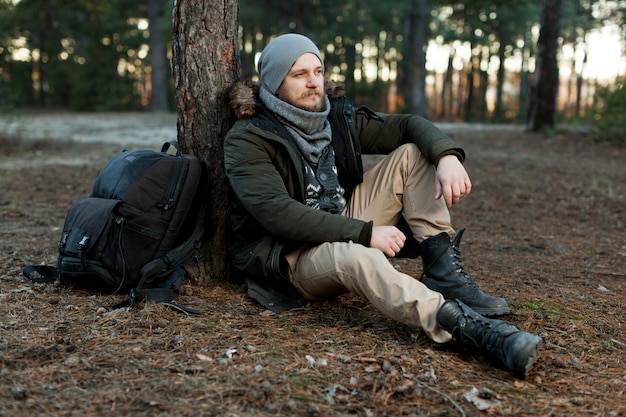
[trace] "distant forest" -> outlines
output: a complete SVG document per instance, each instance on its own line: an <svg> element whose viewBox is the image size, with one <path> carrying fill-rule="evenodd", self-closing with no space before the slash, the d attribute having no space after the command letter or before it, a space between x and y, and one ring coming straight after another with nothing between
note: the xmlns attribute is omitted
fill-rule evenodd
<svg viewBox="0 0 626 417"><path fill-rule="evenodd" d="M334 1L328 0L239 0L239 27L241 78L255 78L255 58L272 37L287 32L303 33L316 41L324 55L328 77L345 85L348 95L358 104L367 104L389 112L408 111L438 120L463 121L523 122L527 116L528 101L535 69L542 18L542 2L537 0L493 1L359 0ZM78 111L146 110L155 111L173 111L175 105L172 76L172 0L108 0L0 0L0 111L23 106L61 108ZM558 91L557 108L561 120L584 119L600 86L615 80L599 80L587 71L590 33L608 25L622 31L626 26L626 3L622 0L561 0L557 22ZM605 52L624 60L624 33L620 33L621 48ZM623 64L614 77L624 79Z"/></svg>

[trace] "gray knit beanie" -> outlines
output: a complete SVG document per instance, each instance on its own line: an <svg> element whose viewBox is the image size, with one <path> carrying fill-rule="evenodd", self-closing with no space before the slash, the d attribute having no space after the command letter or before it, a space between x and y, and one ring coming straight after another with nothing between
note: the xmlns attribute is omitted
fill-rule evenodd
<svg viewBox="0 0 626 417"><path fill-rule="evenodd" d="M269 89L272 94L275 94L287 74L297 59L305 53L313 53L319 58L323 67L323 60L320 52L317 46L307 37L299 34L290 33L279 36L270 42L264 49L258 61L257 68L261 82Z"/></svg>

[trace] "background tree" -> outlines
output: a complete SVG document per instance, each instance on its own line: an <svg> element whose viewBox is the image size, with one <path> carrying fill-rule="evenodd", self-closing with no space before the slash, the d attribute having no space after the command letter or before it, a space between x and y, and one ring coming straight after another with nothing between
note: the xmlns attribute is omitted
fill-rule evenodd
<svg viewBox="0 0 626 417"><path fill-rule="evenodd" d="M518 43L521 42L522 47L527 46L523 35L527 32L529 25L536 20L536 16L539 10L534 1L519 0L515 2L506 1L489 11L485 18L486 31L494 42L490 44L493 57L497 57L497 69L495 102L493 112L493 120L499 122L516 118L516 113L520 113L525 107L515 108L516 101L512 100L506 101L504 94L505 83L509 75L506 70L506 61L515 56ZM528 88L525 84L520 83L520 95L522 95L522 88ZM524 60L523 52L519 51L518 56ZM524 70L520 67L520 77Z"/></svg>
<svg viewBox="0 0 626 417"><path fill-rule="evenodd" d="M255 59L269 40L280 33L295 31L310 36L323 52L328 76L346 85L346 93L356 104L366 104L387 112L406 111L423 113L424 109L408 109L416 102L426 105L426 115L434 120L501 121L515 120L524 122L529 113L529 81L535 68L535 52L539 31L540 6L533 0L508 1L504 0L429 0L431 12L421 14L420 24L411 24L411 2L404 0L293 0L240 0L241 10L239 30L243 77L256 78ZM175 101L170 67L166 56L172 25L171 13L173 0L112 0L105 2L94 0L0 0L0 106L54 106L85 111L172 109ZM590 117L589 107L596 88L594 74L587 73L582 53L588 49L588 33L606 21L623 29L624 0L572 0L563 3L562 35L558 39L560 48L558 64L562 73L556 115L565 121ZM425 67L418 73L409 74L410 62L425 54ZM409 44L421 30L420 47Z"/></svg>
<svg viewBox="0 0 626 417"><path fill-rule="evenodd" d="M527 125L528 130L537 131L547 128L553 128L555 124L556 102L559 83L559 74L557 58L559 36L561 31L562 4L561 0L543 0L542 5L540 33L537 48L536 67L532 84Z"/></svg>
<svg viewBox="0 0 626 417"><path fill-rule="evenodd" d="M489 49L490 40L484 22L489 17L489 8L496 8L493 4L480 0L471 0L461 3L450 1L444 1L443 4L448 4L449 13L442 13L443 21L440 25L449 25L455 30L445 33L447 41L458 47L466 46L470 54L462 64L462 68L458 76L457 94L456 95L458 104L457 117L469 122L485 119L487 112L486 96L488 79L487 68L490 58ZM448 79L452 78L452 74L448 74Z"/></svg>
<svg viewBox="0 0 626 417"><path fill-rule="evenodd" d="M17 45L20 33L18 26L16 7L13 3L0 0L0 111L9 110L14 106L22 106L32 103L34 95L32 79L31 75L32 71L31 63L27 61L20 61L13 59L13 54Z"/></svg>
<svg viewBox="0 0 626 417"><path fill-rule="evenodd" d="M150 89L148 109L155 112L162 111L168 111L170 107L169 99L170 95L170 90L171 68L167 52L168 48L168 43L165 36L163 25L171 33L171 1L167 0L146 0L146 15L149 22L149 50L148 54L150 70ZM167 17L166 21L163 20Z"/></svg>
<svg viewBox="0 0 626 417"><path fill-rule="evenodd" d="M226 251L227 215L229 190L223 163L223 138L231 126L230 109L227 100L227 90L237 80L239 73L238 4L236 0L175 0L173 16L173 68L178 116L178 139L183 151L195 154L207 163L209 174L207 189L210 206L208 216L207 237L204 249L205 259L191 275L200 284L206 284L216 279L222 280L229 275Z"/></svg>
<svg viewBox="0 0 626 417"><path fill-rule="evenodd" d="M428 104L425 89L426 74L425 72L426 52L428 28L430 20L430 5L427 0L412 0L409 24L408 43L407 54L409 57L408 85L409 85L408 109L409 113L425 116Z"/></svg>

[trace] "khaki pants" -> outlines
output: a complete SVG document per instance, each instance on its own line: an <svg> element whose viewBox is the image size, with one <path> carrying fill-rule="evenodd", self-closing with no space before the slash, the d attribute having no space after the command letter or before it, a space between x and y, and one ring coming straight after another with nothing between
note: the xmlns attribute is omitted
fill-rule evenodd
<svg viewBox="0 0 626 417"><path fill-rule="evenodd" d="M430 290L415 278L397 271L381 251L351 242L330 242L297 250L287 255L290 280L306 299L313 300L327 299L348 292L353 292L365 298L384 315L406 325L423 329L432 340L442 343L451 340L451 335L436 324L436 313L445 300L441 294ZM366 172L363 181L355 190L343 214L351 217L373 222L377 225L396 225L401 214L405 217L415 238L419 241L444 231L452 233L449 213L442 199L434 201L435 189L435 171L415 145L403 145Z"/></svg>

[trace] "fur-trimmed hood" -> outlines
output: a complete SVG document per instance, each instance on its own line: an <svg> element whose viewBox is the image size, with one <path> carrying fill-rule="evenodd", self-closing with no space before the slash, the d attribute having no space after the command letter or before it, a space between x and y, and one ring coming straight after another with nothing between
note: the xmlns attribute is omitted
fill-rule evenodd
<svg viewBox="0 0 626 417"><path fill-rule="evenodd" d="M235 114L238 119L248 119L252 117L256 114L256 110L259 98L260 83L247 80L243 81L238 81L229 88L229 99L230 105ZM325 90L331 99L345 95L345 89L343 85L327 79L325 82Z"/></svg>

